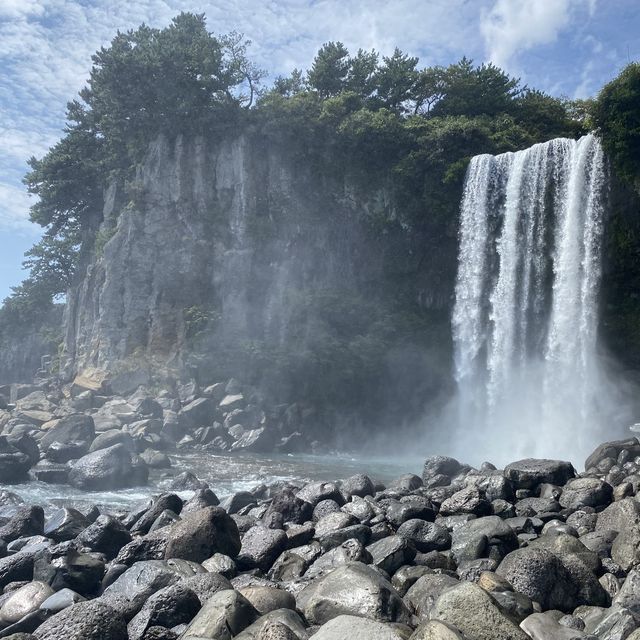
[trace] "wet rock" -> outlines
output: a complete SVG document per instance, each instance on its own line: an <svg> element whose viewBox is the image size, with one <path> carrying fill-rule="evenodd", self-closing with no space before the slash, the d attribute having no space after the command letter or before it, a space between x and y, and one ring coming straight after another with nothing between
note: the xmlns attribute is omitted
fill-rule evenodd
<svg viewBox="0 0 640 640"><path fill-rule="evenodd" d="M47 460L42 460L32 468L31 472L37 481L53 484L67 484L70 470L68 464L63 464L53 463Z"/></svg>
<svg viewBox="0 0 640 640"><path fill-rule="evenodd" d="M254 526L246 533L242 539L242 546L236 560L238 567L242 570L249 570L257 567L266 573L280 554L287 548L288 540L284 531L275 529L270 529L260 526Z"/></svg>
<svg viewBox="0 0 640 640"><path fill-rule="evenodd" d="M416 551L412 544L404 537L399 535L395 535L383 539L368 546L367 550L371 556L373 565L381 569L391 576L400 567L411 562L416 555Z"/></svg>
<svg viewBox="0 0 640 640"><path fill-rule="evenodd" d="M206 572L204 573L197 573L194 575L183 579L182 583L196 594L202 605L213 596L220 591L233 588L230 581L222 575Z"/></svg>
<svg viewBox="0 0 640 640"><path fill-rule="evenodd" d="M403 599L409 609L417 618L421 622L428 621L431 609L441 594L459 584L458 580L446 574L435 574L431 573L420 577L408 590Z"/></svg>
<svg viewBox="0 0 640 640"><path fill-rule="evenodd" d="M309 636L305 627L300 617L295 611L288 609L279 609L262 616L237 636L234 640L307 640ZM281 636L283 632L282 627L288 628L291 634L281 637L277 635L268 636L269 633L273 634L274 632L269 630L276 626L278 627Z"/></svg>
<svg viewBox="0 0 640 640"><path fill-rule="evenodd" d="M421 496L407 496L406 499L387 501L384 506L387 519L394 527L398 527L408 520L417 519L432 521L435 519L435 508L429 500Z"/></svg>
<svg viewBox="0 0 640 640"><path fill-rule="evenodd" d="M0 589L12 582L27 580L33 579L34 554L30 552L20 552L0 559Z"/></svg>
<svg viewBox="0 0 640 640"><path fill-rule="evenodd" d="M89 448L90 453L111 447L117 444L121 444L129 451L133 453L136 449L134 441L131 435L128 433L119 429L112 429L98 434L91 444Z"/></svg>
<svg viewBox="0 0 640 640"><path fill-rule="evenodd" d="M289 522L292 523L301 524L311 519L313 507L309 502L302 500L302 498L297 497L292 489L285 489L275 495L265 514L265 518L272 513L277 513L281 514L285 523Z"/></svg>
<svg viewBox="0 0 640 640"><path fill-rule="evenodd" d="M560 558L547 549L525 548L514 551L507 555L498 568L497 573L505 578L516 590L542 605L543 609L555 609L568 612L581 605L590 605L605 606L608 597L593 573L578 559L569 555Z"/></svg>
<svg viewBox="0 0 640 640"><path fill-rule="evenodd" d="M35 633L38 640L59 640L63 638L67 640L128 640L126 623L118 611L99 601L91 601L74 604L55 615L38 627Z"/></svg>
<svg viewBox="0 0 640 640"><path fill-rule="evenodd" d="M111 447L93 452L72 463L69 475L69 481L74 487L85 490L97 490L114 489L146 483L148 472L146 466L135 463L131 455L121 443Z"/></svg>
<svg viewBox="0 0 640 640"><path fill-rule="evenodd" d="M357 496L363 498L366 496L373 496L375 493L375 489L373 481L367 476L363 474L357 474L343 481L341 488L344 495L348 497Z"/></svg>
<svg viewBox="0 0 640 640"><path fill-rule="evenodd" d="M148 533L151 527L159 516L166 510L171 511L176 514L180 514L183 507L182 499L178 495L171 493L165 493L155 498L150 507L131 527L131 534L144 534Z"/></svg>
<svg viewBox="0 0 640 640"><path fill-rule="evenodd" d="M266 586L251 586L239 589L239 591L253 606L259 614L261 616L279 609L290 609L295 610L296 604L295 599L291 594L284 590Z"/></svg>
<svg viewBox="0 0 640 640"><path fill-rule="evenodd" d="M502 640L530 640L527 634L523 631L509 618L486 592L475 584L464 582L441 594L435 602L431 612L431 619L439 620L454 626L467 636L476 640L494 640L498 637Z"/></svg>
<svg viewBox="0 0 640 640"><path fill-rule="evenodd" d="M41 603L40 608L49 614L52 615L59 612L76 603L85 601L85 598L73 590L67 588L63 588L49 596L48 598Z"/></svg>
<svg viewBox="0 0 640 640"><path fill-rule="evenodd" d="M339 567L327 575L316 580L302 590L296 598L298 607L310 624L322 624L342 614L363 616L380 621L408 623L410 619L410 613L400 597L387 580L373 568L358 562L354 562L343 567Z"/></svg>
<svg viewBox="0 0 640 640"><path fill-rule="evenodd" d="M305 578L312 578L324 573L327 573L340 566L343 566L351 562L362 562L369 565L372 561L372 557L361 542L355 539L349 539L340 545L332 549L315 560L305 573Z"/></svg>
<svg viewBox="0 0 640 640"><path fill-rule="evenodd" d="M326 516L335 513L341 512L341 508L339 504L333 500L328 499L326 500L322 500L314 507L313 512L312 520L316 523Z"/></svg>
<svg viewBox="0 0 640 640"><path fill-rule="evenodd" d="M414 546L416 550L422 552L447 550L451 545L451 536L447 529L437 524L417 519L411 519L403 523L397 530L398 535L405 538Z"/></svg>
<svg viewBox="0 0 640 640"><path fill-rule="evenodd" d="M392 578L391 583L392 585L400 595L404 597L410 587L416 583L418 579L426 575L433 575L433 570L424 566L411 566L407 565L402 567L395 572Z"/></svg>
<svg viewBox="0 0 640 640"><path fill-rule="evenodd" d="M243 491L231 495L222 502L220 506L229 514L235 514L239 512L247 506L253 506L257 504L255 496L249 492Z"/></svg>
<svg viewBox="0 0 640 640"><path fill-rule="evenodd" d="M622 530L636 525L640 525L640 503L636 500L632 498L626 498L608 506L597 515L596 532L611 530L618 532Z"/></svg>
<svg viewBox="0 0 640 640"><path fill-rule="evenodd" d="M210 506L218 506L220 502L216 494L208 487L195 490L194 494L184 505L179 513L186 514Z"/></svg>
<svg viewBox="0 0 640 640"><path fill-rule="evenodd" d="M214 595L202 608L191 622L182 636L183 640L198 640L202 638L215 638L219 640L230 640L259 618L257 611L239 592L232 590L223 590Z"/></svg>
<svg viewBox="0 0 640 640"><path fill-rule="evenodd" d="M6 524L0 527L0 538L6 542L10 542L19 538L37 535L42 535L44 532L44 512L42 508L38 506L25 506L17 509L15 513Z"/></svg>
<svg viewBox="0 0 640 640"><path fill-rule="evenodd" d="M178 419L181 426L188 431L209 425L214 421L217 412L215 402L212 398L203 397L195 399L182 408L178 414Z"/></svg>
<svg viewBox="0 0 640 640"><path fill-rule="evenodd" d="M189 623L201 608L200 600L196 594L182 583L178 583L162 589L150 597L145 603L140 611L128 624L128 632L129 640L141 640L149 627L160 626L170 628L182 623Z"/></svg>
<svg viewBox="0 0 640 640"><path fill-rule="evenodd" d="M216 553L211 557L202 562L202 565L208 572L220 574L229 579L234 578L237 574L237 567L235 561L230 557L220 553Z"/></svg>
<svg viewBox="0 0 640 640"><path fill-rule="evenodd" d="M513 484L516 489L534 489L541 484L546 483L563 486L570 479L575 477L575 470L570 462L544 459L536 459L528 458L507 465L504 470L504 474Z"/></svg>
<svg viewBox="0 0 640 640"><path fill-rule="evenodd" d="M173 491L181 491L205 489L208 488L207 483L199 479L192 473L186 470L174 478L171 483L169 488Z"/></svg>
<svg viewBox="0 0 640 640"><path fill-rule="evenodd" d="M88 447L95 437L95 428L93 418L85 414L72 414L59 419L54 426L49 429L40 441L41 450L46 451L55 442L63 443L74 442L82 442Z"/></svg>
<svg viewBox="0 0 640 640"><path fill-rule="evenodd" d="M28 478L28 472L32 464L29 456L12 445L8 442L6 437L0 436L0 482L5 483L10 483L19 482Z"/></svg>
<svg viewBox="0 0 640 640"><path fill-rule="evenodd" d="M103 553L109 561L116 556L122 547L131 542L132 538L131 534L118 519L109 515L100 515L94 522L78 535L78 541L84 546L96 552Z"/></svg>
<svg viewBox="0 0 640 640"><path fill-rule="evenodd" d="M6 625L9 625L17 622L25 616L39 608L41 604L48 598L55 593L48 584L37 581L29 583L13 592L7 600L5 600L0 609L0 621Z"/></svg>
<svg viewBox="0 0 640 640"><path fill-rule="evenodd" d="M109 586L105 590L102 598L106 603L113 602L115 606L126 606L126 617L129 619L139 612L146 601L155 593L164 588L175 584L184 578L190 577L203 570L198 564L178 560L160 561L151 560L136 563L121 575Z"/></svg>
<svg viewBox="0 0 640 640"><path fill-rule="evenodd" d="M518 540L511 526L506 522L497 516L488 516L474 520L454 529L452 533L452 551L458 562L473 560L484 557L492 558L499 561L508 553L518 548Z"/></svg>
<svg viewBox="0 0 640 640"><path fill-rule="evenodd" d="M315 506L322 500L333 500L340 505L344 505L345 501L336 484L329 482L317 482L308 484L298 491L297 497Z"/></svg>
<svg viewBox="0 0 640 640"><path fill-rule="evenodd" d="M472 514L480 516L491 514L491 504L476 487L472 486L456 492L442 503L440 509L440 514L444 516L458 514Z"/></svg>
<svg viewBox="0 0 640 640"><path fill-rule="evenodd" d="M56 511L46 522L44 529L44 535L58 542L70 540L74 538L82 532L88 525L88 523L84 515L75 509L71 508L63 508Z"/></svg>
<svg viewBox="0 0 640 640"><path fill-rule="evenodd" d="M614 605L627 609L640 618L640 569L632 569L625 579L620 589L613 600Z"/></svg>
<svg viewBox="0 0 640 640"><path fill-rule="evenodd" d="M623 570L627 571L640 564L640 525L635 525L627 528L623 528L613 542L611 549L611 557Z"/></svg>
<svg viewBox="0 0 640 640"><path fill-rule="evenodd" d="M586 506L591 507L596 507L609 504L612 499L612 487L607 483L597 478L590 478L576 478L571 480L566 483L559 501L562 507L573 509L579 509Z"/></svg>
<svg viewBox="0 0 640 640"><path fill-rule="evenodd" d="M395 479L390 483L389 488L405 491L413 491L423 486L423 482L421 477L414 474L405 474Z"/></svg>
<svg viewBox="0 0 640 640"><path fill-rule="evenodd" d="M168 528L166 535L167 543L165 553L165 558L178 558L200 562L210 557L215 553L222 553L233 558L237 556L241 548L239 532L237 526L231 517L220 507L207 507L194 512L186 514L181 521Z"/></svg>
<svg viewBox="0 0 640 640"><path fill-rule="evenodd" d="M452 626L437 620L433 620L420 625L416 629L410 640L465 640L459 631Z"/></svg>
<svg viewBox="0 0 640 640"><path fill-rule="evenodd" d="M95 595L99 589L105 570L104 558L99 554L79 553L68 542L54 547L45 548L36 555L33 575L34 579L46 582L56 591L66 587L85 595Z"/></svg>
<svg viewBox="0 0 640 640"><path fill-rule="evenodd" d="M442 475L451 478L459 472L462 466L458 461L453 458L445 456L438 455L427 458L424 464L422 478L424 483L438 475Z"/></svg>
<svg viewBox="0 0 640 640"><path fill-rule="evenodd" d="M352 615L340 615L323 625L313 637L317 640L343 640L348 637L351 640L404 640L404 636L398 631L389 625L383 623Z"/></svg>
<svg viewBox="0 0 640 640"><path fill-rule="evenodd" d="M529 635L532 640L578 640L588 637L582 631L568 628L561 625L548 615L541 613L533 613L526 618L521 624L521 628Z"/></svg>

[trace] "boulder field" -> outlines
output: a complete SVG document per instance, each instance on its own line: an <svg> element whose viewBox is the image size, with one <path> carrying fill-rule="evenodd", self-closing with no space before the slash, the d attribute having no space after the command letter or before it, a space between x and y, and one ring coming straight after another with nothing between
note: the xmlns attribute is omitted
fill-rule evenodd
<svg viewBox="0 0 640 640"><path fill-rule="evenodd" d="M40 505L25 505L4 491L4 516L0 521L0 639L25 640L318 640L640 640L640 441L631 439L600 445L588 459L581 474L567 461L529 459L513 462L501 470L485 463L479 470L442 455L426 459L422 476L405 474L385 486L362 474L338 481L265 485L226 497L221 503L213 489L189 474L177 479L171 491L153 497L146 506L123 513L102 513L96 506L86 513L63 507L46 518ZM77 442L83 443L101 472L128 450L123 440L98 448L89 422L75 417L50 428L64 430ZM49 429L44 446L58 442ZM82 474L82 464L75 463L71 474Z"/></svg>

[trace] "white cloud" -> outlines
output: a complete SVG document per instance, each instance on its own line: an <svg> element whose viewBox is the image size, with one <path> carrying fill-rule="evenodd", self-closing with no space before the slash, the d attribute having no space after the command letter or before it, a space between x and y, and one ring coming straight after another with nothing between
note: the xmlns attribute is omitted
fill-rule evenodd
<svg viewBox="0 0 640 640"><path fill-rule="evenodd" d="M502 68L512 70L516 67L515 60L521 53L540 45L549 44L556 41L563 30L569 25L572 11L586 7L590 15L595 11L597 0L495 0L492 8L481 12L480 30L484 38L488 59Z"/></svg>

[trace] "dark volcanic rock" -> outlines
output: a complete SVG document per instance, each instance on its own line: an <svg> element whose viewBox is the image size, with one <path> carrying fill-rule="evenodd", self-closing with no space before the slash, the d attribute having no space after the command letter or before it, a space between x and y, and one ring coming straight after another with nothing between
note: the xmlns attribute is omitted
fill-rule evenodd
<svg viewBox="0 0 640 640"><path fill-rule="evenodd" d="M99 601L89 601L75 604L55 615L38 627L35 633L38 640L97 640L127 640L127 627L125 621L118 611Z"/></svg>
<svg viewBox="0 0 640 640"><path fill-rule="evenodd" d="M19 538L44 534L44 512L41 506L26 506L19 508L6 524L0 527L0 538L6 542L10 542Z"/></svg>
<svg viewBox="0 0 640 640"><path fill-rule="evenodd" d="M504 470L505 477L512 481L516 489L534 489L541 484L546 483L563 486L570 478L575 477L575 471L570 462L554 460L540 459L534 459L530 458L514 462L506 466Z"/></svg>
<svg viewBox="0 0 640 640"><path fill-rule="evenodd" d="M236 560L238 567L242 570L247 570L258 568L266 573L271 567L273 563L283 551L287 548L288 540L287 536L284 531L275 529L269 529L262 526L254 526L245 534L242 540L242 546Z"/></svg>
<svg viewBox="0 0 640 640"><path fill-rule="evenodd" d="M403 523L397 530L398 535L405 538L414 546L416 550L422 552L447 550L451 545L451 535L447 529L437 524L417 519L411 519Z"/></svg>
<svg viewBox="0 0 640 640"><path fill-rule="evenodd" d="M298 607L310 624L322 624L342 614L363 616L380 621L410 623L411 614L391 584L377 571L357 561L336 569L327 575L316 580L302 590L296 598Z"/></svg>
<svg viewBox="0 0 640 640"><path fill-rule="evenodd" d="M32 461L27 454L19 450L7 441L6 437L0 436L0 482L7 483L19 482L28 478L28 471L32 465Z"/></svg>
<svg viewBox="0 0 640 640"><path fill-rule="evenodd" d="M102 553L109 559L114 558L122 548L133 539L130 533L119 520L112 516L106 515L100 515L94 522L78 535L78 541L83 545L94 551Z"/></svg>
<svg viewBox="0 0 640 640"><path fill-rule="evenodd" d="M240 538L237 526L233 519L220 507L208 507L185 515L181 521L158 533L166 532L167 545L165 552L165 558L178 558L200 562L219 552L234 558L238 555L241 547Z"/></svg>
<svg viewBox="0 0 640 640"><path fill-rule="evenodd" d="M78 535L87 527L88 523L84 515L75 509L71 508L63 508L56 511L46 522L43 534L57 542L61 542L73 539Z"/></svg>
<svg viewBox="0 0 640 640"><path fill-rule="evenodd" d="M95 490L114 489L146 483L148 472L143 464L134 465L131 454L121 443L113 446L90 453L71 464L69 479L70 483L77 488L87 490Z"/></svg>
<svg viewBox="0 0 640 640"><path fill-rule="evenodd" d="M41 440L40 445L44 452L55 442L63 443L76 442L83 442L88 447L95 437L95 429L94 422L92 417L84 414L73 414L59 419L57 423L49 429Z"/></svg>

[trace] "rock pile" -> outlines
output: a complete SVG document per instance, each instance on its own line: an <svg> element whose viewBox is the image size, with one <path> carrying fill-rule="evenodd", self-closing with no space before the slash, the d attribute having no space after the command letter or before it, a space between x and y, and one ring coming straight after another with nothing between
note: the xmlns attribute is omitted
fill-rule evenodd
<svg viewBox="0 0 640 640"><path fill-rule="evenodd" d="M201 388L194 382L172 385L171 389L150 393L148 378L132 372L98 383L86 378L77 378L73 383L58 387L51 381L35 384L16 384L0 387L0 482L13 483L33 478L50 483L68 483L82 490L111 489L145 484L150 468L165 468L171 465L168 452L191 448L220 453L238 451L277 451L288 452L310 448L309 440L300 433L301 411L297 405L270 407L257 392L233 379Z"/></svg>
<svg viewBox="0 0 640 640"><path fill-rule="evenodd" d="M570 463L556 460L521 460L499 470L486 463L479 470L440 455L426 460L422 477L406 474L384 487L363 474L338 482L263 486L227 497L221 504L213 491L199 482L188 501L171 492L157 496L143 509L117 515L61 509L46 521L41 507L14 506L15 514L0 525L0 637L27 640L232 640L428 640L640 640L640 442L634 438L602 445L587 460L585 473L578 474ZM74 433L85 434L78 420ZM125 449L121 442L106 449Z"/></svg>

